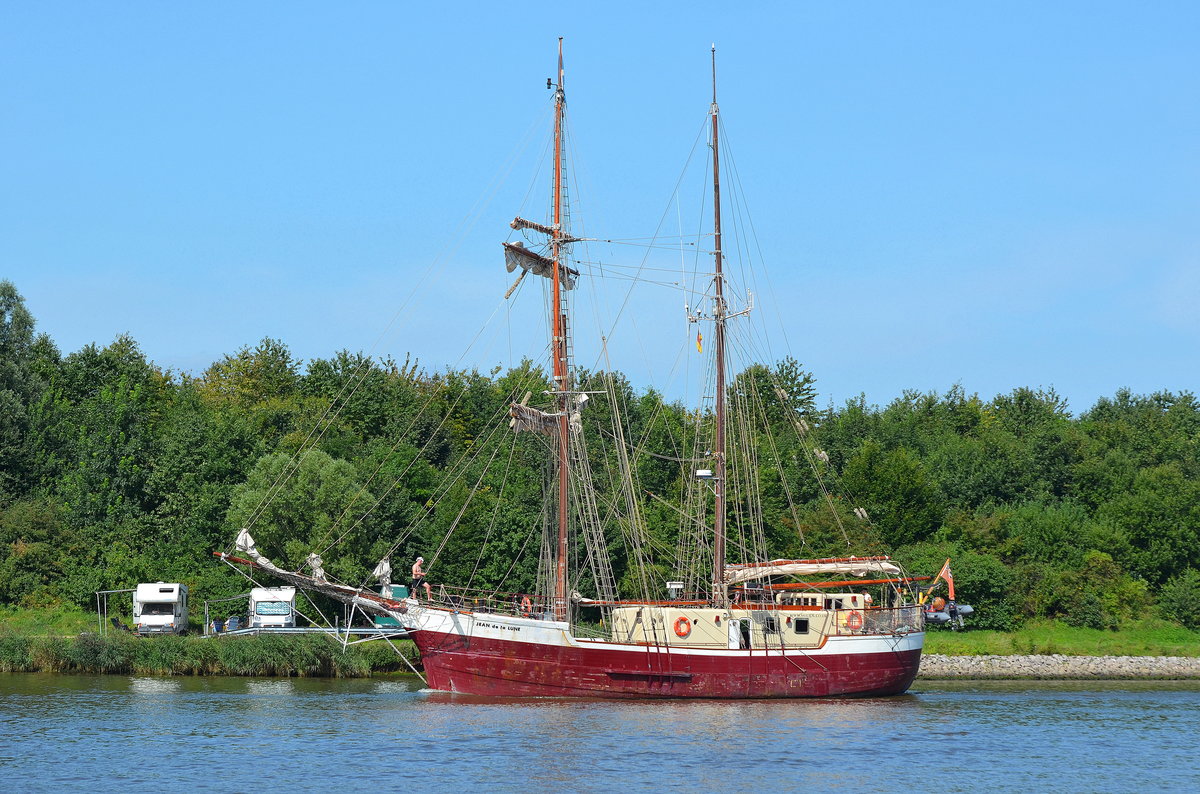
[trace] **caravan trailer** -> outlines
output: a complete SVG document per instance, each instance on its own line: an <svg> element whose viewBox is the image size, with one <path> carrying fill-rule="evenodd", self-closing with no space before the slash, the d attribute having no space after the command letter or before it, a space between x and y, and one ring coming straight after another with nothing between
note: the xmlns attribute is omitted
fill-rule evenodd
<svg viewBox="0 0 1200 794"><path fill-rule="evenodd" d="M182 634L186 632L188 616L187 607L188 588L185 584L157 582L137 584L133 597L133 620L136 633L143 635L150 634Z"/></svg>
<svg viewBox="0 0 1200 794"><path fill-rule="evenodd" d="M296 587L277 587L275 588L253 588L250 593L248 628L291 628L295 626L295 609Z"/></svg>

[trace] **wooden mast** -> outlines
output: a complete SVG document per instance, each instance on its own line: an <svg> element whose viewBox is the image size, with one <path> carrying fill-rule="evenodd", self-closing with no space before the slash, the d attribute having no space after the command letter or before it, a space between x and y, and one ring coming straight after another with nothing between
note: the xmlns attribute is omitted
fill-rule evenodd
<svg viewBox="0 0 1200 794"><path fill-rule="evenodd" d="M567 538L568 516L568 436L569 388L566 355L566 313L561 286L561 251L565 236L562 227L563 171L563 120L565 105L563 74L562 36L558 39L558 77L555 101L552 253L553 267L552 325L553 375L559 411L558 480L558 525L553 608L555 620L564 621L568 619L567 600L567 565L568 549Z"/></svg>
<svg viewBox="0 0 1200 794"><path fill-rule="evenodd" d="M725 557L725 502L726 480L725 352L726 308L723 292L723 266L719 170L718 109L716 90L715 43L712 47L712 73L713 95L711 106L713 173L715 288L714 309L715 375L715 417L716 425L714 449L714 529L713 598L717 606L728 606L728 594L724 579Z"/></svg>

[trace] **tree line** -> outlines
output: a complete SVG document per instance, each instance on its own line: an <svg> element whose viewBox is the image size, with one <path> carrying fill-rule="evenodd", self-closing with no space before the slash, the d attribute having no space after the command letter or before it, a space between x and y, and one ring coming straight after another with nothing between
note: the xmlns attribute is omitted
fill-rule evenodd
<svg viewBox="0 0 1200 794"><path fill-rule="evenodd" d="M398 570L416 555L445 545L436 575L441 581L525 591L535 587L546 475L540 439L507 440L500 455L489 446L506 427L509 401L549 388L547 375L529 362L507 371L425 371L413 364L344 352L303 364L278 340L268 339L225 356L198 376L163 371L126 335L64 355L36 325L14 284L0 280L0 603L33 607L91 603L93 592L157 580L186 582L196 598L216 598L244 590L245 581L210 555L229 548L238 528L253 521L262 551L297 569L309 551L327 550L330 575L357 583L392 545ZM812 377L791 360L748 368L732 380L731 402L754 392L768 424L793 427L801 416L807 433L770 441L779 464L759 471L766 543L774 556L845 554L845 524L854 526L856 549L889 552L916 573L934 573L945 557L953 558L960 599L977 607L976 626L1007 629L1032 618L1058 618L1075 625L1109 629L1150 613L1200 629L1200 405L1190 392L1137 395L1123 389L1076 416L1053 390L1021 388L987 400L956 386L944 393L905 392L883 408L860 399L818 409ZM686 408L616 377L631 435L665 451L694 417ZM647 532L668 549L678 541L679 518L659 502L682 492L685 473L667 455L636 461ZM845 502L825 500L800 463L814 449ZM623 590L646 572L614 543L614 573ZM865 507L870 526L854 524L852 508ZM589 451L613 446L603 436L591 435ZM603 395L588 410L606 411Z"/></svg>

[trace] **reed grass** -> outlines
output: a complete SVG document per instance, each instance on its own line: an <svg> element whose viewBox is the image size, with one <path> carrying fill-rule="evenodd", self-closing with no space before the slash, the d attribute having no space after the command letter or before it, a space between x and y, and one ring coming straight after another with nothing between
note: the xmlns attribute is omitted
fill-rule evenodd
<svg viewBox="0 0 1200 794"><path fill-rule="evenodd" d="M345 647L334 638L318 635L266 635L235 637L197 637L163 636L141 638L123 633L106 634L84 633L73 637L36 635L5 628L0 629L0 672L110 673L114 674L321 677L349 678L408 671L408 667L387 642L376 641ZM415 664L417 655L410 641L393 641L396 648Z"/></svg>

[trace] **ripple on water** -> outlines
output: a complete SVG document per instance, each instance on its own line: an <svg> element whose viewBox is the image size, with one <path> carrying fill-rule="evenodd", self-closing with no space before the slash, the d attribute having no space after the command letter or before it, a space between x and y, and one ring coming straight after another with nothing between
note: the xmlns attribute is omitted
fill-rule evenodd
<svg viewBox="0 0 1200 794"><path fill-rule="evenodd" d="M423 691L415 679L361 680L269 679L0 675L0 768L7 791L46 791L96 785L128 791L289 789L295 791L386 785L436 790L486 786L493 791L579 790L811 789L892 791L899 787L941 791L1054 789L1058 791L1194 790L1200 786L1200 770L1193 747L1200 710L1200 682L922 682L914 692L897 698L859 700L622 702L575 700L497 700Z"/></svg>

